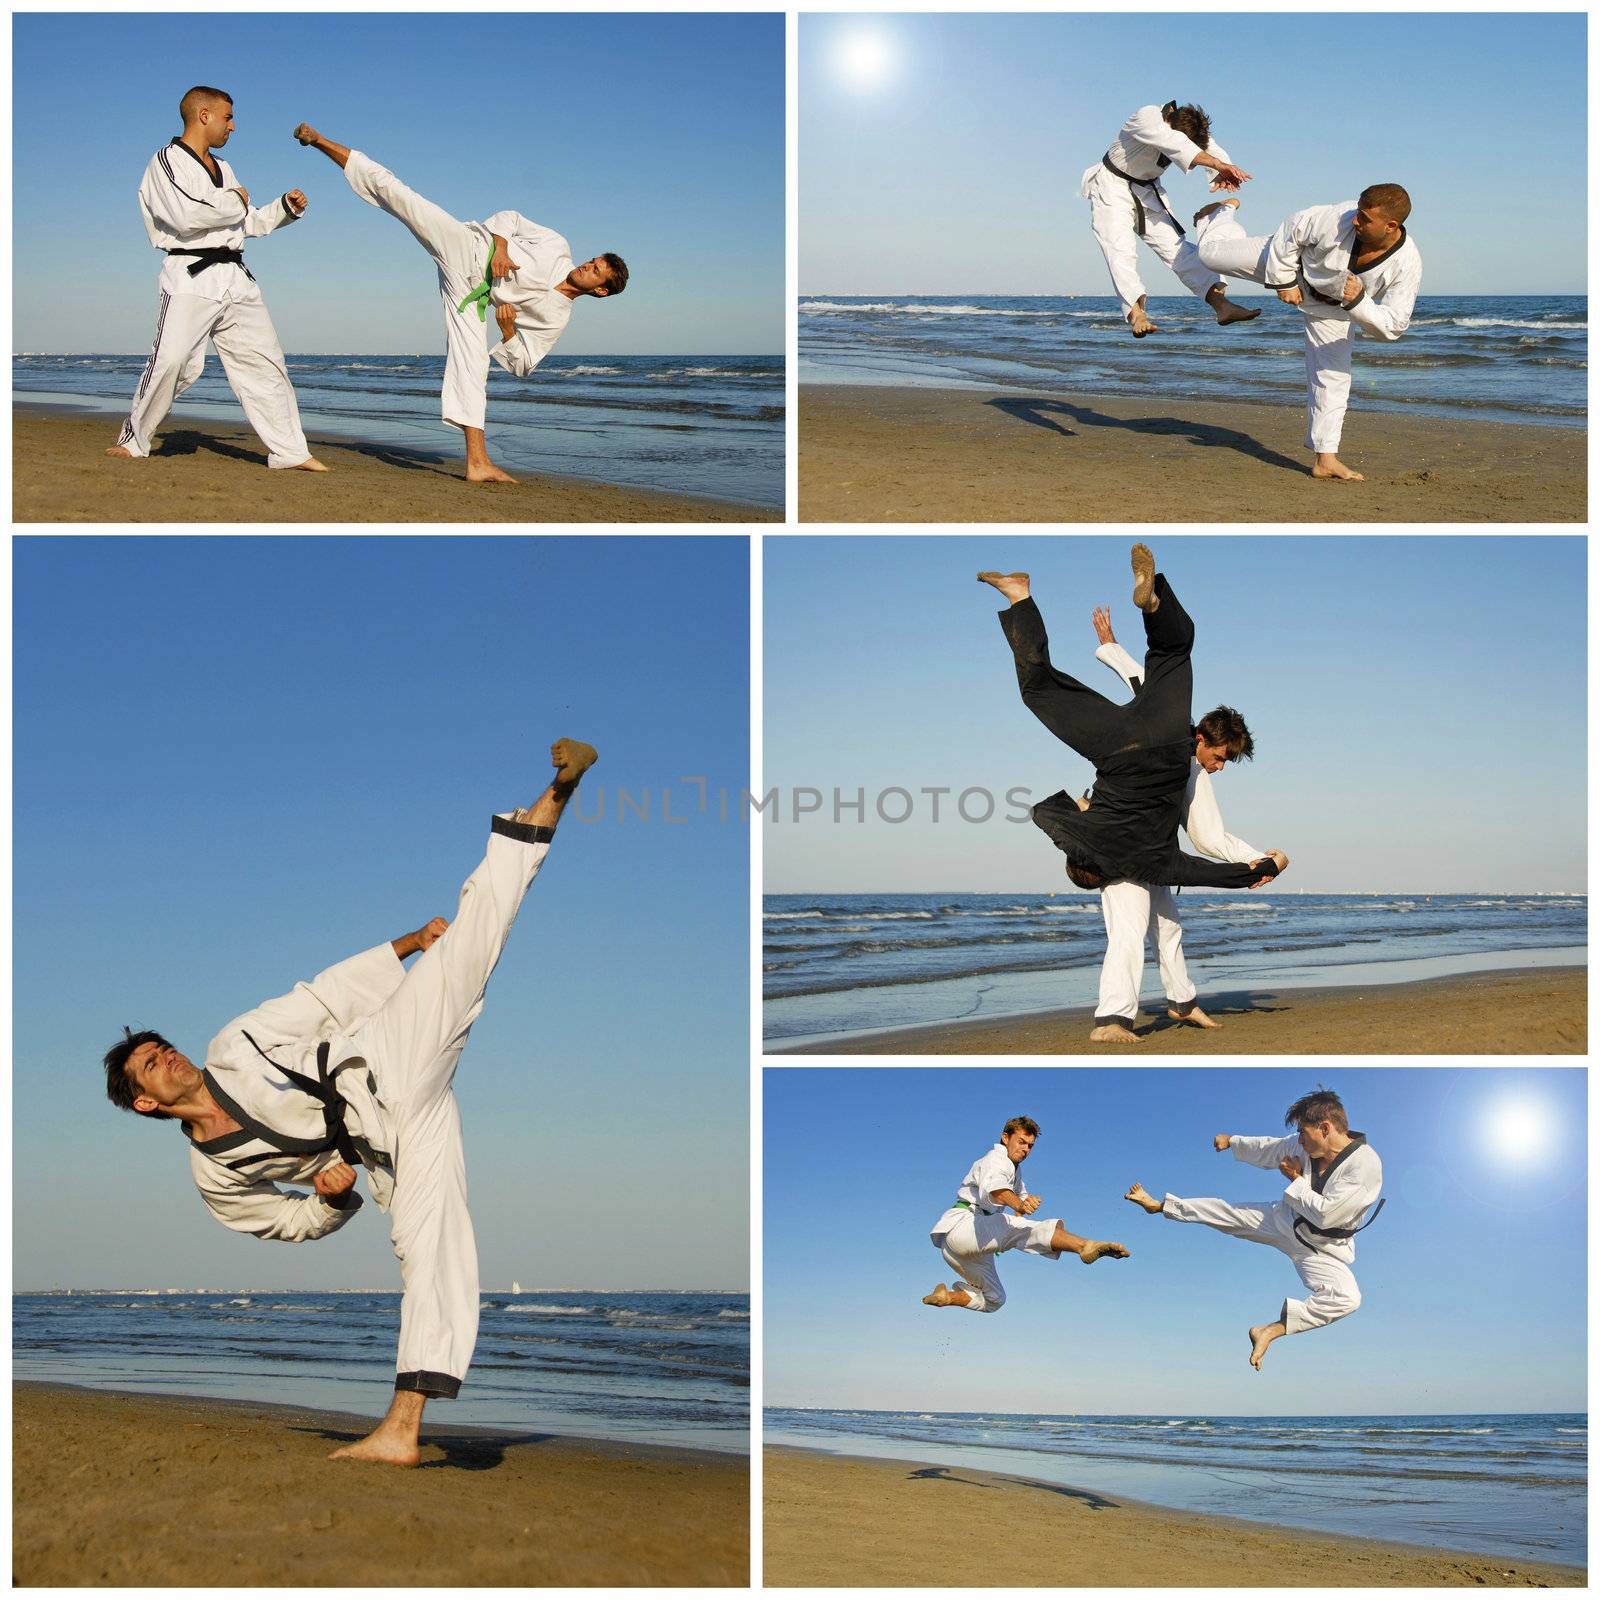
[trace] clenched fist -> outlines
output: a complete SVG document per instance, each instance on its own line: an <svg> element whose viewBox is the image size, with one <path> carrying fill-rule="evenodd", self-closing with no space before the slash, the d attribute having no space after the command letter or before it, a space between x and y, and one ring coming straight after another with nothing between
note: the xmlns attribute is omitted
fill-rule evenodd
<svg viewBox="0 0 1600 1600"><path fill-rule="evenodd" d="M352 1167L342 1161L318 1171L313 1180L313 1187L318 1194L325 1198L330 1199L349 1192L356 1182L356 1173Z"/></svg>

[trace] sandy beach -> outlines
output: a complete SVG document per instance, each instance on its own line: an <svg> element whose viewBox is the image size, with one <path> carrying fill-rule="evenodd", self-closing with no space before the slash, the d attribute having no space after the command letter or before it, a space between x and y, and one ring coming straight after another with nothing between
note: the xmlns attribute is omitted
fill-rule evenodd
<svg viewBox="0 0 1600 1600"><path fill-rule="evenodd" d="M182 531L202 531L217 523L392 523L781 522L778 510L662 494L647 490L525 473L516 485L467 485L461 456L394 447L314 431L307 435L313 453L333 470L327 474L267 470L265 448L243 420L229 424L171 416L151 456L139 462L106 457L103 450L116 439L116 418L18 406L13 419L13 515L15 522L148 522L182 525Z"/></svg>
<svg viewBox="0 0 1600 1600"><path fill-rule="evenodd" d="M764 1567L767 1586L1107 1586L1124 1587L1583 1586L1586 1573L1575 1568L1325 1535L1169 1510L1038 1480L994 1473L770 1447L764 1453Z"/></svg>
<svg viewBox="0 0 1600 1600"><path fill-rule="evenodd" d="M1321 1054L1379 1055L1582 1054L1586 1049L1587 972L1585 967L1557 967L1469 974L1407 983L1292 989L1265 986L1200 993L1201 1005L1223 1027L1212 1031L1176 1024L1161 1012L1144 1011L1134 1027L1142 1042L1137 1045L1091 1043L1090 1007L896 1030L847 1041L799 1047L768 1045L767 1054L1084 1055L1135 1060L1158 1054L1188 1057Z"/></svg>
<svg viewBox="0 0 1600 1600"><path fill-rule="evenodd" d="M373 1420L292 1407L15 1384L14 1395L14 1583L29 1586L604 1586L744 1585L748 1580L748 1469L744 1457L585 1441L539 1434L507 1435L424 1425L423 1465L411 1472L325 1460L330 1450L366 1432Z"/></svg>
<svg viewBox="0 0 1600 1600"><path fill-rule="evenodd" d="M1301 407L1182 400L1101 398L1046 390L939 389L904 386L802 385L799 391L799 516L806 522L1412 522L1581 522L1586 516L1586 433L1584 429L1448 421L1351 408L1341 458L1367 478L1361 485L1312 480Z"/></svg>

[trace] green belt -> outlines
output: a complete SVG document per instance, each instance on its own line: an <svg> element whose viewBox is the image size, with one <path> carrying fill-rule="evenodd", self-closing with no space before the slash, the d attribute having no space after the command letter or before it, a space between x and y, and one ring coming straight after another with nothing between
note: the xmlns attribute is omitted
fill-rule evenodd
<svg viewBox="0 0 1600 1600"><path fill-rule="evenodd" d="M469 304L476 304L480 322L486 323L492 285L491 270L494 254L494 248L491 241L490 252L485 268L483 281L479 284L458 303L458 312L465 312Z"/></svg>
<svg viewBox="0 0 1600 1600"><path fill-rule="evenodd" d="M971 1210L972 1208L968 1201L958 1199L954 1204L955 1208L966 1209Z"/></svg>

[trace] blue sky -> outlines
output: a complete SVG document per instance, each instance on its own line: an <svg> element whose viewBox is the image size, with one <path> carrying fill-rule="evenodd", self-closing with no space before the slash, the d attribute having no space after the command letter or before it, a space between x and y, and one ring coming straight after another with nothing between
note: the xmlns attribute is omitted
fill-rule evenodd
<svg viewBox="0 0 1600 1600"><path fill-rule="evenodd" d="M1268 1414L1584 1410L1586 1389L1585 1069L1333 1069L769 1069L765 1072L765 1400L771 1406L1091 1413ZM1356 1243L1363 1306L1345 1322L1276 1344L1260 1376L1247 1367L1245 1329L1272 1317L1299 1280L1279 1252L1144 1214L1120 1198L1136 1178L1154 1193L1275 1200L1284 1180L1212 1150L1213 1133L1281 1134L1286 1106L1319 1083L1334 1087L1384 1162L1386 1210ZM1126 1242L1133 1256L1092 1266L1011 1252L999 1259L1008 1304L995 1316L924 1308L919 1297L950 1274L927 1236L969 1167L1015 1114L1033 1115L1042 1131L1022 1175L1073 1232ZM1508 1134L1517 1107L1535 1112L1525 1133Z"/></svg>
<svg viewBox="0 0 1600 1600"><path fill-rule="evenodd" d="M562 354L771 354L784 349L784 22L781 15L607 15L593 10L572 16L519 13L267 15L193 14L37 15L14 18L14 335L19 351L141 353L151 342L159 261L140 223L135 193L151 153L180 131L176 102L192 83L214 84L234 95L237 130L224 152L255 202L299 186L311 201L303 223L249 244L246 252L288 353L430 353L443 347L434 268L401 225L358 200L333 164L289 138L299 120L373 156L454 215L473 221L510 207L566 235L580 261L604 249L622 253L633 274L626 296L572 319Z"/></svg>
<svg viewBox="0 0 1600 1600"><path fill-rule="evenodd" d="M1077 185L1136 107L1175 98L1207 108L1217 140L1254 178L1243 190L1245 227L1264 234L1295 209L1350 198L1369 182L1400 181L1414 198L1413 226L1431 294L1582 294L1585 290L1586 19L1582 15L1191 14L802 16L800 32L801 293L1109 294L1109 283ZM841 64L862 33L881 38L887 72L866 86ZM1210 199L1200 175L1175 175L1168 188L1180 218ZM1184 292L1155 262L1152 294Z"/></svg>
<svg viewBox="0 0 1600 1600"><path fill-rule="evenodd" d="M1214 787L1227 826L1240 837L1291 855L1285 886L1312 892L1575 892L1586 883L1585 543L1581 537L1371 537L1152 537L1153 550L1197 624L1194 705L1200 713L1223 701L1242 711L1257 741L1255 760L1226 768ZM1057 664L1117 700L1126 697L1117 678L1093 658L1092 607L1108 602L1119 640L1142 658L1142 627L1131 605L1127 538L1013 534L1002 537L789 537L764 543L765 786L820 788L830 798L819 814L763 824L767 892L1026 892L1060 885L1059 854L1029 821L1007 822L1006 791L1022 785L1036 798L1090 784L1093 768L1056 741L1022 704L997 615L1005 601L973 580L978 569L1030 570ZM995 818L979 825L954 816L954 797L972 786L997 795ZM918 801L909 822L879 821L871 797L899 785ZM867 793L866 822L830 810L833 788ZM923 786L950 788L935 824Z"/></svg>
<svg viewBox="0 0 1600 1600"><path fill-rule="evenodd" d="M548 782L553 737L588 738L601 752L520 915L457 1076L484 1282L530 1286L742 1288L747 1278L748 833L716 821L715 790L747 778L747 556L743 539L454 538L23 538L15 541L15 874L14 1269L17 1286L397 1286L384 1218L372 1207L337 1237L292 1249L226 1233L193 1191L180 1133L117 1111L105 1097L101 1057L125 1024L156 1027L195 1057L230 1018L339 959L454 911L460 884L480 859L491 813L531 802ZM710 1173L717 1193L682 1226L685 1187ZM693 776L707 779L713 808L700 815Z"/></svg>

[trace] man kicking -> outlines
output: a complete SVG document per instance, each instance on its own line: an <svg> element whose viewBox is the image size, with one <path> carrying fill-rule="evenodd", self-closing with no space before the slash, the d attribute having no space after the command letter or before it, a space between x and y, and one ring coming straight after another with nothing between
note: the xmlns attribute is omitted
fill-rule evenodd
<svg viewBox="0 0 1600 1600"><path fill-rule="evenodd" d="M1250 864L1210 862L1179 851L1176 835L1193 760L1213 771L1244 754L1242 741L1212 746L1191 722L1193 625L1145 544L1133 545L1134 603L1144 614L1147 644L1142 691L1127 705L1116 704L1051 666L1045 629L1025 573L978 573L978 579L998 589L1013 604L998 618L1012 650L1022 700L1054 735L1096 766L1092 803L1059 792L1034 805L1032 818L1067 856L1067 875L1078 887L1097 890L1121 878L1148 884L1248 888L1285 869L1288 858L1278 851Z"/></svg>
<svg viewBox="0 0 1600 1600"><path fill-rule="evenodd" d="M1267 1349L1277 1338L1327 1325L1354 1312L1362 1301L1352 1268L1355 1257L1353 1237L1381 1211L1382 1164L1362 1133L1350 1131L1345 1110L1337 1094L1321 1088L1297 1100L1287 1111L1284 1124L1299 1131L1286 1138L1215 1134L1215 1151L1232 1149L1235 1159L1263 1168L1277 1168L1290 1182L1281 1199L1269 1204L1231 1203L1216 1199L1182 1199L1169 1193L1158 1201L1136 1181L1125 1197L1148 1212L1182 1222L1201 1223L1235 1237L1272 1246L1287 1254L1310 1295L1306 1300L1285 1299L1277 1320L1249 1328L1251 1366L1259 1371ZM1360 1220L1377 1201L1370 1217Z"/></svg>
<svg viewBox="0 0 1600 1600"><path fill-rule="evenodd" d="M1131 1253L1119 1243L1086 1240L1067 1231L1059 1219L1031 1220L1043 1202L1028 1192L1018 1172L1040 1132L1036 1123L1029 1117L1014 1117L1004 1125L999 1143L972 1165L960 1186L955 1204L940 1217L930 1236L957 1278L951 1286L939 1282L921 1303L938 1308L954 1307L983 1312L998 1312L1006 1298L995 1264L996 1255L1015 1248L1057 1259L1070 1252L1087 1265L1104 1256L1123 1259Z"/></svg>
<svg viewBox="0 0 1600 1600"><path fill-rule="evenodd" d="M210 1042L200 1070L156 1032L130 1032L105 1055L108 1096L122 1109L179 1122L188 1143L192 1177L212 1215L231 1230L289 1243L320 1238L344 1226L359 1205L354 1167L366 1167L369 1193L389 1216L403 1283L395 1397L383 1422L364 1440L333 1452L334 1458L416 1466L422 1415L428 1397L455 1397L471 1361L478 1324L479 1284L453 1075L523 896L540 868L563 810L595 756L592 746L564 738L550 748L555 780L531 807L493 817L485 857L464 885L453 925L437 918L417 931L348 959L231 1022ZM309 1184L313 1194L284 1190L283 1182ZM422 959L407 973L401 961L420 952Z"/></svg>
<svg viewBox="0 0 1600 1600"><path fill-rule="evenodd" d="M214 344L226 377L252 428L267 446L269 468L328 471L308 449L282 349L255 279L243 262L244 239L263 236L304 216L308 199L298 188L264 206L253 208L227 161L216 155L235 130L232 98L224 91L203 85L190 88L179 101L183 130L151 158L139 189L139 207L150 243L167 255L159 279L156 335L128 417L107 456L134 459L148 457L154 435L177 400L203 373L207 340Z"/></svg>
<svg viewBox="0 0 1600 1600"><path fill-rule="evenodd" d="M1308 421L1307 448L1314 454L1313 477L1360 482L1364 476L1346 466L1337 456L1350 395L1352 349L1357 334L1384 341L1397 341L1409 326L1422 277L1421 257L1404 226L1412 208L1408 194L1399 184L1368 186L1357 200L1307 208L1288 217L1270 237L1248 237L1236 217L1237 200L1219 201L1195 214L1199 256L1208 267L1272 287L1283 302L1300 307L1304 326Z"/></svg>
<svg viewBox="0 0 1600 1600"><path fill-rule="evenodd" d="M1201 1008L1182 953L1182 926L1175 897L1166 886L1118 880L1100 890L1107 938L1091 1041L1126 1044L1141 1042L1131 1026L1138 1013L1146 939L1154 941L1170 1019L1208 1030L1222 1027ZM1196 724L1196 748L1207 747L1210 767L1197 756L1191 761L1181 823L1195 851L1215 861L1250 863L1266 853L1226 832L1214 792L1211 773L1225 770L1226 762L1215 755L1218 750L1237 751L1235 761L1253 758L1253 738L1239 713L1221 705ZM1136 695L1143 686L1143 667L1115 640L1108 607L1097 607L1091 617L1098 640L1096 659L1111 667Z"/></svg>
<svg viewBox="0 0 1600 1600"><path fill-rule="evenodd" d="M1146 293L1139 274L1136 241L1141 238L1190 290L1213 308L1219 325L1252 320L1260 311L1228 301L1224 281L1204 264L1173 213L1160 176L1174 162L1185 172L1201 166L1215 174L1210 189L1237 189L1252 176L1233 164L1225 151L1210 141L1210 121L1202 107L1169 103L1143 106L1127 120L1103 158L1084 172L1079 193L1090 201L1092 229L1107 264L1124 317L1136 339L1159 330L1146 311Z"/></svg>
<svg viewBox="0 0 1600 1600"><path fill-rule="evenodd" d="M485 443L487 368L491 359L514 377L527 378L560 337L579 297L612 297L625 291L629 274L621 256L608 252L575 267L566 238L508 209L481 222L461 222L415 192L363 153L323 137L305 122L293 129L294 139L325 154L341 168L357 196L395 217L411 232L436 265L446 331L446 359L441 401L442 421L464 431L468 482L517 482L490 460ZM490 352L486 343L487 308L492 307L503 342Z"/></svg>

